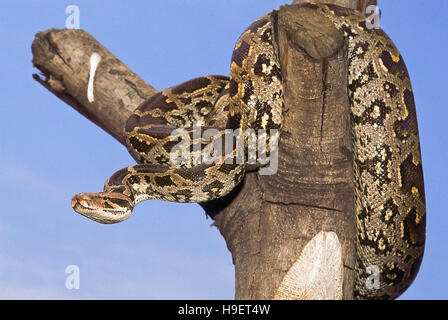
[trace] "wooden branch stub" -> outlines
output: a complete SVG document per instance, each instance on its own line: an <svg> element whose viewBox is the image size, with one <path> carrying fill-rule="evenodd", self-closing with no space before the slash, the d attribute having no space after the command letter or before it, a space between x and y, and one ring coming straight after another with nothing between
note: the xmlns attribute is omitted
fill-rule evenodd
<svg viewBox="0 0 448 320"><path fill-rule="evenodd" d="M329 58L336 54L340 50L344 44L344 35L342 31L338 30L330 20L322 14L310 8L304 8L292 5L286 5L281 7L278 13L278 27L282 29L287 35L290 44L299 50L305 51L307 55L317 60Z"/></svg>
<svg viewBox="0 0 448 320"><path fill-rule="evenodd" d="M32 44L33 60L33 65L41 71L45 78L43 79L34 73L33 78L57 96L110 134L123 144L124 140L123 131L126 120L140 103L158 91L140 78L89 34L83 30L65 29L61 30L51 29L37 34ZM94 88L94 102L88 102L87 91L90 69L90 58L95 51L101 57L95 77Z"/></svg>

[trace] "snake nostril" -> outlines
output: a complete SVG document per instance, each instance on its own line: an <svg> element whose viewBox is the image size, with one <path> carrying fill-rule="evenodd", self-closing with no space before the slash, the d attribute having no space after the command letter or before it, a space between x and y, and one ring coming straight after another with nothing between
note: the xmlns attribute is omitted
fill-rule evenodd
<svg viewBox="0 0 448 320"><path fill-rule="evenodd" d="M84 199L83 199L78 195L76 195L72 198L71 203L72 208L74 208L78 206L85 207L83 208L88 208L89 206L89 202Z"/></svg>
<svg viewBox="0 0 448 320"><path fill-rule="evenodd" d="M76 196L72 198L71 202L71 206L73 209L76 205L78 201L77 202Z"/></svg>

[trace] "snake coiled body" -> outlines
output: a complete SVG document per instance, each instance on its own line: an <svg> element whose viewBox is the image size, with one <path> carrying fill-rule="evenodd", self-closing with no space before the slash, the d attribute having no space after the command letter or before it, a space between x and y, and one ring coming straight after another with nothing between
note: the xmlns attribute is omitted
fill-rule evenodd
<svg viewBox="0 0 448 320"><path fill-rule="evenodd" d="M139 164L122 169L110 177L101 193L80 193L73 198L72 206L78 212L101 223L115 223L128 218L136 204L147 199L157 199L180 202L200 202L215 199L225 195L241 182L249 166L244 163L236 163L236 149L226 150L214 164L197 161L210 145L226 136L226 129L275 131L274 135L267 138L273 141L278 139L284 116L283 80L278 51L274 38L277 10L256 20L239 38L233 53L229 78L222 76L210 76L194 79L160 92L138 107L128 121L125 129L128 149ZM395 298L409 286L417 274L422 259L425 239L425 200L419 140L414 100L409 76L402 57L393 43L381 29L367 29L365 18L354 11L331 5L306 4L297 6L298 10L312 10L334 25L344 35L349 61L348 87L352 127L357 256L354 291L355 298ZM184 162L173 162L172 154L179 141L173 138L173 130L180 128L187 143L183 146L192 151ZM380 287L372 289L365 286L371 265L380 270ZM209 128L214 130L212 135L203 135ZM268 153L275 152L276 146L270 146Z"/></svg>

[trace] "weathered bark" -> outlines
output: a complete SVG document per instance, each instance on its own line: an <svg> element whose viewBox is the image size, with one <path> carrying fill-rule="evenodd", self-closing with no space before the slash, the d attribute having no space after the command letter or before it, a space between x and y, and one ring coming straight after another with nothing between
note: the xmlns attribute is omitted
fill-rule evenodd
<svg viewBox="0 0 448 320"><path fill-rule="evenodd" d="M312 1L316 3L318 2L338 5L344 7L349 8L360 11L361 12L365 12L365 8L366 8L370 5L375 5L377 4L377 0L326 0L322 1ZM294 5L295 4L307 2L311 2L308 0L293 0Z"/></svg>
<svg viewBox="0 0 448 320"><path fill-rule="evenodd" d="M235 265L236 287L235 299L310 298L352 298L353 272L355 257L355 230L353 200L353 186L347 78L346 50L342 49L330 59L319 61L312 60L293 46L285 30L279 29L277 38L285 81L286 117L279 147L278 172L271 176L260 176L255 172L247 174L242 184L229 195L221 199L201 204L208 214L215 218L215 224L225 239ZM37 34L32 46L34 56L33 63L44 74L45 80L34 74L35 79L57 96L123 143L123 128L128 117L137 106L156 91L129 69L83 30L52 30ZM338 293L324 294L315 293L317 287L300 285L288 291L295 279L301 280L289 271L309 259L309 255L300 255L307 244L312 244L310 252L314 252L316 245L322 254L319 259L340 259L324 255L338 250L329 249L341 246L341 282L335 284ZM87 98L87 84L89 76L89 58L94 51L103 57L95 76L95 100L91 104ZM363 11L368 1L364 0L325 0L326 3L333 3ZM318 268L312 266L302 272L313 272ZM322 274L326 267L324 262L318 269ZM323 248L327 240L332 239L331 245ZM323 283L322 278L315 283Z"/></svg>
<svg viewBox="0 0 448 320"><path fill-rule="evenodd" d="M124 145L123 131L126 120L140 103L157 91L134 73L96 40L85 31L68 29L61 30L51 29L37 34L32 44L33 60L33 65L43 73L46 79L42 79L36 74L32 76L46 88L115 138ZM95 74L95 82L94 99L92 103L88 101L87 94L90 66L90 57L95 52L100 55L101 61Z"/></svg>

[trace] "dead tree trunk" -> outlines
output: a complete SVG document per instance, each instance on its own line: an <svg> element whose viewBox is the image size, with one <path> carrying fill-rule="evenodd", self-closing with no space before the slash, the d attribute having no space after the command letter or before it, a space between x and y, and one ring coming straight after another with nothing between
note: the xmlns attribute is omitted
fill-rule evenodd
<svg viewBox="0 0 448 320"><path fill-rule="evenodd" d="M355 234L352 167L347 76L346 50L342 49L332 58L316 62L312 61L292 44L287 31L280 24L277 39L285 82L286 116L279 147L278 172L272 176L260 176L256 172L247 174L242 184L225 198L201 204L208 214L215 219L215 224L225 239L233 258L236 280L235 299L352 299L353 271L355 259ZM34 65L44 74L45 79L32 75L38 82L117 139L120 143L124 143L123 129L127 118L138 105L157 91L140 78L93 38L83 30L51 30L37 34L32 46ZM86 95L90 68L89 59L95 51L102 57L96 73L94 102L90 102ZM375 0L313 0L317 2L333 3L362 11ZM306 2L299 0L294 3Z"/></svg>

